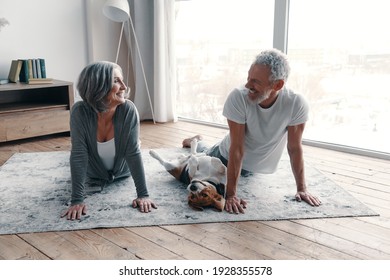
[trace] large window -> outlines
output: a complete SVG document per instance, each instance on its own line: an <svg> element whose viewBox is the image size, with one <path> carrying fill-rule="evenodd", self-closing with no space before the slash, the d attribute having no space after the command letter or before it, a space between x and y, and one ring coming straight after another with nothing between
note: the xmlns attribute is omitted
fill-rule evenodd
<svg viewBox="0 0 390 280"><path fill-rule="evenodd" d="M177 1L176 20L176 44L178 75L178 112L180 117L222 124L226 124L222 111L224 101L233 88L245 83L248 69L256 54L262 49L272 47L274 35L280 38L280 34L274 34L274 17L275 3L289 2L287 49L292 69L292 73L287 85L295 91L305 96L311 106L310 117L304 136L307 140L361 149L390 153L390 131L388 123L390 116L390 93L386 83L390 78L390 38L388 30L390 19L387 14L390 9L390 3L386 0L262 0L193 0L189 1Z"/></svg>
<svg viewBox="0 0 390 280"><path fill-rule="evenodd" d="M301 93L307 98L311 107L311 115L304 135L307 139L364 149L390 153L390 91L387 83L390 79L390 38L388 28L390 24L390 18L387 13L390 9L390 2L383 0L369 0L365 1L345 0L316 0L312 1L300 0L291 0L290 5L288 39L288 54L292 65L292 75L288 85Z"/></svg>
<svg viewBox="0 0 390 280"><path fill-rule="evenodd" d="M176 45L178 92L177 97L178 115L182 117L222 124L226 124L226 120L222 115L222 108L228 94L236 87L245 83L250 65L259 49L272 47L274 0L193 0L191 1L176 1Z"/></svg>

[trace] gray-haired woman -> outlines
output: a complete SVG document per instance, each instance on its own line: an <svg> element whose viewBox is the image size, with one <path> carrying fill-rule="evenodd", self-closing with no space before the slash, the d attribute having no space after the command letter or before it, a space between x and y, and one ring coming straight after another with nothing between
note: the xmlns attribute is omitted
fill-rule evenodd
<svg viewBox="0 0 390 280"><path fill-rule="evenodd" d="M61 216L71 220L78 219L88 211L84 199L85 187L102 189L106 183L110 183L117 179L132 176L135 184L137 196L131 203L134 208L139 207L140 211L146 213L157 207L153 201L149 199L139 141L139 119L138 112L134 104L129 100L125 99L127 95L127 87L123 81L122 71L119 65L111 62L100 61L86 66L79 75L77 88L82 100L75 103L72 108L70 121L71 141L72 145L70 159L72 186L71 205Z"/></svg>

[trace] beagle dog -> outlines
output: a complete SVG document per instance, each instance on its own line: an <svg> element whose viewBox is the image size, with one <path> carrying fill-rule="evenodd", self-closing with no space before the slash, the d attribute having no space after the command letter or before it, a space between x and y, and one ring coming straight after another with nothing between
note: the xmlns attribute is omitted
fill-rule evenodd
<svg viewBox="0 0 390 280"><path fill-rule="evenodd" d="M191 142L191 155L184 155L172 161L168 161L164 159L154 150L150 150L150 155L161 163L169 174L181 182L188 185L187 190L189 191L188 198L188 205L195 210L202 211L204 207L213 207L219 211L223 211L225 204L225 191L227 179L227 170L225 166L219 158L207 156L205 153L196 153L197 139L193 139Z"/></svg>

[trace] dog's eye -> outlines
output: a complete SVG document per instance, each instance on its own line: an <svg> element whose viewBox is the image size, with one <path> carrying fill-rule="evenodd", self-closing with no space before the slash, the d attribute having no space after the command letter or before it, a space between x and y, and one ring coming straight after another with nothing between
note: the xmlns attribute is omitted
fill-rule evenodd
<svg viewBox="0 0 390 280"><path fill-rule="evenodd" d="M202 197L208 197L208 195L206 193L202 193Z"/></svg>

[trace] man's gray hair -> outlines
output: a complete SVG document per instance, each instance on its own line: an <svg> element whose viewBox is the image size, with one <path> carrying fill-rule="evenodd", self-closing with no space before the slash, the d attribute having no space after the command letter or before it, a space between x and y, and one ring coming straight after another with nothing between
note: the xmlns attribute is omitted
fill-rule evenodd
<svg viewBox="0 0 390 280"><path fill-rule="evenodd" d="M270 82L273 82L277 80L282 80L286 82L288 78L290 72L290 68L288 60L286 55L280 51L275 49L271 49L269 50L265 50L258 54L253 64L261 65L265 65L269 67L271 72L270 78Z"/></svg>
<svg viewBox="0 0 390 280"><path fill-rule="evenodd" d="M93 108L95 112L103 112L108 110L107 97L113 86L114 82L114 69L118 69L121 73L122 71L121 67L115 63L110 62L106 61L98 61L100 62L95 62L88 65L83 69L79 76L77 84L77 89L79 93L81 98Z"/></svg>

